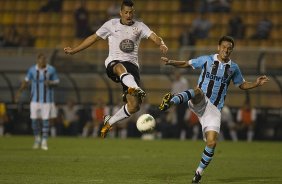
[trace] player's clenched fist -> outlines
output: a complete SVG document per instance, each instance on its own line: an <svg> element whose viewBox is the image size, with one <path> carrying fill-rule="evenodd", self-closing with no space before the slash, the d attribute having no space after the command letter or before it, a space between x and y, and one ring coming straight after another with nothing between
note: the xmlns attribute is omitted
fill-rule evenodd
<svg viewBox="0 0 282 184"><path fill-rule="evenodd" d="M64 50L65 53L68 54L73 54L73 51L71 47L65 47Z"/></svg>

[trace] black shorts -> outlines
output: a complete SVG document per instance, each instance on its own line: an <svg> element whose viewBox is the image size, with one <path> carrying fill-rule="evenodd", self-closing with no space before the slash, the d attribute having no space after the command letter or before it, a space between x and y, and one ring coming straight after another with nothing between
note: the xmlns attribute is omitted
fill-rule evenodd
<svg viewBox="0 0 282 184"><path fill-rule="evenodd" d="M131 74L134 78L138 86L140 85L140 77L139 68L135 65L130 62L126 61L113 60L107 65L106 72L109 78L114 81L114 82L119 83L121 82L123 89L124 92L127 92L128 87L125 85L120 81L120 77L115 74L114 75L113 68L116 64L120 63L126 68L127 72Z"/></svg>

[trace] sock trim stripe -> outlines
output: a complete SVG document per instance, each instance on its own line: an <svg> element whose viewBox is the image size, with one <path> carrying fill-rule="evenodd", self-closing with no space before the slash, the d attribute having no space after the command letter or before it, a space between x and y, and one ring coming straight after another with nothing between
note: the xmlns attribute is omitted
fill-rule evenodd
<svg viewBox="0 0 282 184"><path fill-rule="evenodd" d="M128 117L130 116L129 111L128 113L127 109L125 104L123 107L123 109L125 113Z"/></svg>
<svg viewBox="0 0 282 184"><path fill-rule="evenodd" d="M206 166L210 163L206 161L202 158L201 161L202 164Z"/></svg>
<svg viewBox="0 0 282 184"><path fill-rule="evenodd" d="M190 92L191 91L183 91L188 95L188 99L191 99L191 95L192 96Z"/></svg>
<svg viewBox="0 0 282 184"><path fill-rule="evenodd" d="M183 96L180 94L178 94L177 97L179 98L180 102L179 101L180 104L183 103Z"/></svg>
<svg viewBox="0 0 282 184"><path fill-rule="evenodd" d="M211 153L209 152L205 149L203 153L207 156L210 157L212 157L214 153Z"/></svg>

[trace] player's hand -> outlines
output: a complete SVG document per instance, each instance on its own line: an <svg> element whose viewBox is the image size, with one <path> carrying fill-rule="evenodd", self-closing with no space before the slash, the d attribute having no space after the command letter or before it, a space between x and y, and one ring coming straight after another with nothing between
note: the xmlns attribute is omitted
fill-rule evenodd
<svg viewBox="0 0 282 184"><path fill-rule="evenodd" d="M65 46L64 51L66 54L72 54L70 55L74 54L73 49L70 47L66 47Z"/></svg>
<svg viewBox="0 0 282 184"><path fill-rule="evenodd" d="M166 54L168 50L168 48L165 44L161 44L160 46L160 50L161 50L163 54Z"/></svg>
<svg viewBox="0 0 282 184"><path fill-rule="evenodd" d="M161 61L163 61L165 65L169 65L170 64L170 60L166 57L161 57Z"/></svg>
<svg viewBox="0 0 282 184"><path fill-rule="evenodd" d="M260 86L264 84L265 83L269 82L269 78L264 75L265 76L262 76L258 77L256 81L258 87L259 86Z"/></svg>

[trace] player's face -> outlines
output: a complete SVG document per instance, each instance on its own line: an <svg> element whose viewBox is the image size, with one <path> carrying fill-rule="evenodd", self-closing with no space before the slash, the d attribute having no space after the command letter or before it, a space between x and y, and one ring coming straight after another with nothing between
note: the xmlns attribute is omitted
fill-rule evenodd
<svg viewBox="0 0 282 184"><path fill-rule="evenodd" d="M42 55L38 57L37 62L38 67L41 69L45 68L47 64L46 57L43 55Z"/></svg>
<svg viewBox="0 0 282 184"><path fill-rule="evenodd" d="M133 23L134 9L133 7L125 6L124 5L121 11L120 10L121 22L126 25L131 25Z"/></svg>
<svg viewBox="0 0 282 184"><path fill-rule="evenodd" d="M229 57L233 50L233 46L231 42L226 41L222 41L220 45L218 45L218 59L221 61L229 61Z"/></svg>

